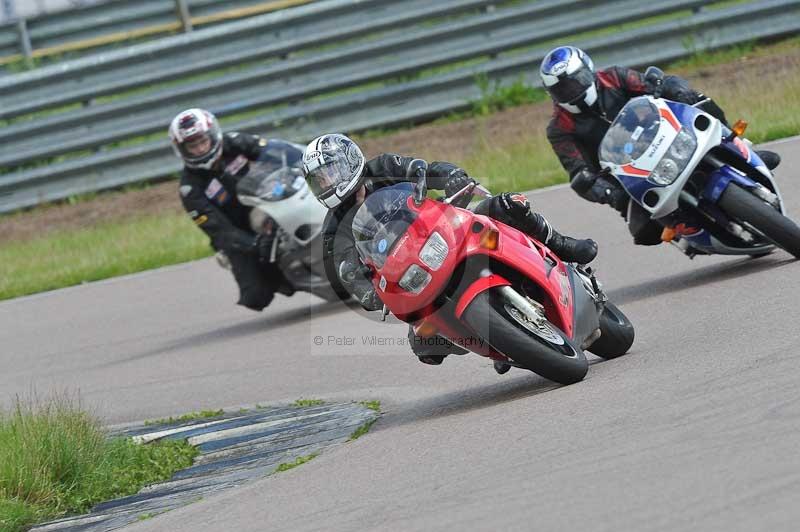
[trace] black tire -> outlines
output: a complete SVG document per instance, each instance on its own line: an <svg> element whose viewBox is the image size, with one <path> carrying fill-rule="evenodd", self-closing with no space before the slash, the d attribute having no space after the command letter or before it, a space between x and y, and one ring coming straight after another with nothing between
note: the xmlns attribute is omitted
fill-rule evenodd
<svg viewBox="0 0 800 532"><path fill-rule="evenodd" d="M588 363L584 352L571 341L564 333L553 326L551 332L559 334L564 344L558 345L550 342L535 334L519 323L511 316L506 308L506 304L498 289L492 289L478 295L465 310L463 318L466 324L493 347L524 367L550 380L563 384L571 384L582 380L588 371Z"/></svg>
<svg viewBox="0 0 800 532"><path fill-rule="evenodd" d="M800 229L795 222L784 216L773 207L738 185L731 183L722 195L719 201L719 206L731 217L749 224L779 246L796 257L800 258Z"/></svg>
<svg viewBox="0 0 800 532"><path fill-rule="evenodd" d="M312 291L313 294L319 297L327 302L337 302L341 301L341 299L338 294L337 294L331 289L319 289L319 288Z"/></svg>
<svg viewBox="0 0 800 532"><path fill-rule="evenodd" d="M626 354L634 342L635 332L632 324L622 311L611 302L607 302L599 320L601 335L588 349L592 353L605 359L612 359Z"/></svg>

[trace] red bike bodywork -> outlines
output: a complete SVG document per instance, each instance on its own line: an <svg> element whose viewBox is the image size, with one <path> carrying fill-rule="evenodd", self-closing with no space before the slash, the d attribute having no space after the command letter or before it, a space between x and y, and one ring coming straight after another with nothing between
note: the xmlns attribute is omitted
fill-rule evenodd
<svg viewBox="0 0 800 532"><path fill-rule="evenodd" d="M483 356L505 361L506 357L473 335L460 319L464 311L477 295L493 287L512 285L511 281L499 274L484 270L482 274L460 281L468 287L459 291L454 307L443 313L437 304L459 266L471 258L482 256L492 262L503 264L539 286L544 297L542 303L548 320L574 339L574 288L570 282L566 265L544 245L518 230L488 217L427 198L418 206L408 197L408 206L417 216L404 235L399 238L390 249L383 267L377 268L370 264L377 272L373 280L381 299L390 311L401 320L415 324L415 330L422 336L440 335ZM448 244L449 252L441 266L434 271L419 259L420 252L433 232L437 232ZM410 293L398 285L402 277L411 264L417 264L433 277L419 294Z"/></svg>

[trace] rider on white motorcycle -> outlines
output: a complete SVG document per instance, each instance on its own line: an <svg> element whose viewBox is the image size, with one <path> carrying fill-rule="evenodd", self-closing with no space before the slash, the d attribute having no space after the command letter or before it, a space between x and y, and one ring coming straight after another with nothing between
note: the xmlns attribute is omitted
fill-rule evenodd
<svg viewBox="0 0 800 532"><path fill-rule="evenodd" d="M291 296L292 290L277 267L269 261L273 243L273 234L257 234L251 229L250 214L252 208L241 204L237 197L236 184L247 174L250 162L257 159L274 158L277 164L299 165L302 152L291 144L280 140L268 140L252 134L231 132L223 134L216 117L208 111L201 109L189 109L178 114L170 125L169 134L175 153L184 163L179 188L182 204L197 226L208 235L213 249L226 255L240 290L239 304L253 310L260 311L272 302L276 290Z"/></svg>
<svg viewBox="0 0 800 532"><path fill-rule="evenodd" d="M330 209L324 223L323 252L328 279L343 299L353 295L366 310L380 310L383 305L370 279L370 271L362 265L355 247L352 225L353 218L367 195L382 187L416 180L417 171L423 169L428 178L427 183L431 189L444 190L448 197L472 182L465 171L457 166L446 162L427 163L421 159L385 153L367 161L357 144L346 136L339 134L329 134L317 138L307 146L303 159L303 167L308 184L320 202ZM528 200L523 194L505 193L481 202L475 209L476 213L489 216L529 234L545 244L566 262L589 263L597 254L597 244L591 240L577 240L560 234L554 230L543 216L531 210ZM411 329L409 335L413 351L423 363L440 364L447 354L466 352L448 341L438 345L426 345L415 338Z"/></svg>

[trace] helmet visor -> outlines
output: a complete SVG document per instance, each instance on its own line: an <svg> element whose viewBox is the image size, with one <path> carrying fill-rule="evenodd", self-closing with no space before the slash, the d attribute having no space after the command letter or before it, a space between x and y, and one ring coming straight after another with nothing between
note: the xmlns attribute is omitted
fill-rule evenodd
<svg viewBox="0 0 800 532"><path fill-rule="evenodd" d="M194 157L202 157L206 155L211 151L213 144L212 139L206 134L185 141L184 146L185 153L189 156Z"/></svg>
<svg viewBox="0 0 800 532"><path fill-rule="evenodd" d="M201 132L187 137L183 142L177 143L177 148L182 158L188 162L203 162L212 156L220 148L222 141L222 133L219 125L213 124L207 131Z"/></svg>
<svg viewBox="0 0 800 532"><path fill-rule="evenodd" d="M583 65L580 69L573 73L560 77L558 82L554 85L548 88L549 92L557 102L567 104L575 102L584 95L594 82L594 75L591 70Z"/></svg>
<svg viewBox="0 0 800 532"><path fill-rule="evenodd" d="M306 179L312 191L316 197L321 198L329 196L335 192L341 192L346 189L351 180L351 173L352 169L346 160L338 157L332 157L321 154L320 156L305 164Z"/></svg>

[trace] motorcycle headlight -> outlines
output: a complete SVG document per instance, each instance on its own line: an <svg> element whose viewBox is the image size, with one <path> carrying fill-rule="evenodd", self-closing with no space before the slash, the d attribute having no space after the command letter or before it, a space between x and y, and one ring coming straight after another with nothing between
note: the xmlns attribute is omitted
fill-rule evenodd
<svg viewBox="0 0 800 532"><path fill-rule="evenodd" d="M654 182L661 185L669 185L673 183L686 168L690 159L694 154L697 148L697 142L694 136L686 130L682 129L674 140L667 153L659 164L651 174L650 179Z"/></svg>
<svg viewBox="0 0 800 532"><path fill-rule="evenodd" d="M414 294L419 294L425 289L432 279L432 275L418 265L414 264L409 267L404 274L399 282L399 286L405 290Z"/></svg>
<svg viewBox="0 0 800 532"><path fill-rule="evenodd" d="M668 185L673 183L680 174L680 169L677 162L667 156L659 164L651 174L650 179L656 183L662 185Z"/></svg>
<svg viewBox="0 0 800 532"><path fill-rule="evenodd" d="M433 232L421 250L419 256L420 260L432 270L435 271L441 267L449 253L449 247L443 237L438 232Z"/></svg>
<svg viewBox="0 0 800 532"><path fill-rule="evenodd" d="M674 141L670 148L669 153L670 156L677 161L688 161L696 151L697 147L697 142L693 135L689 133L686 129L682 129Z"/></svg>

